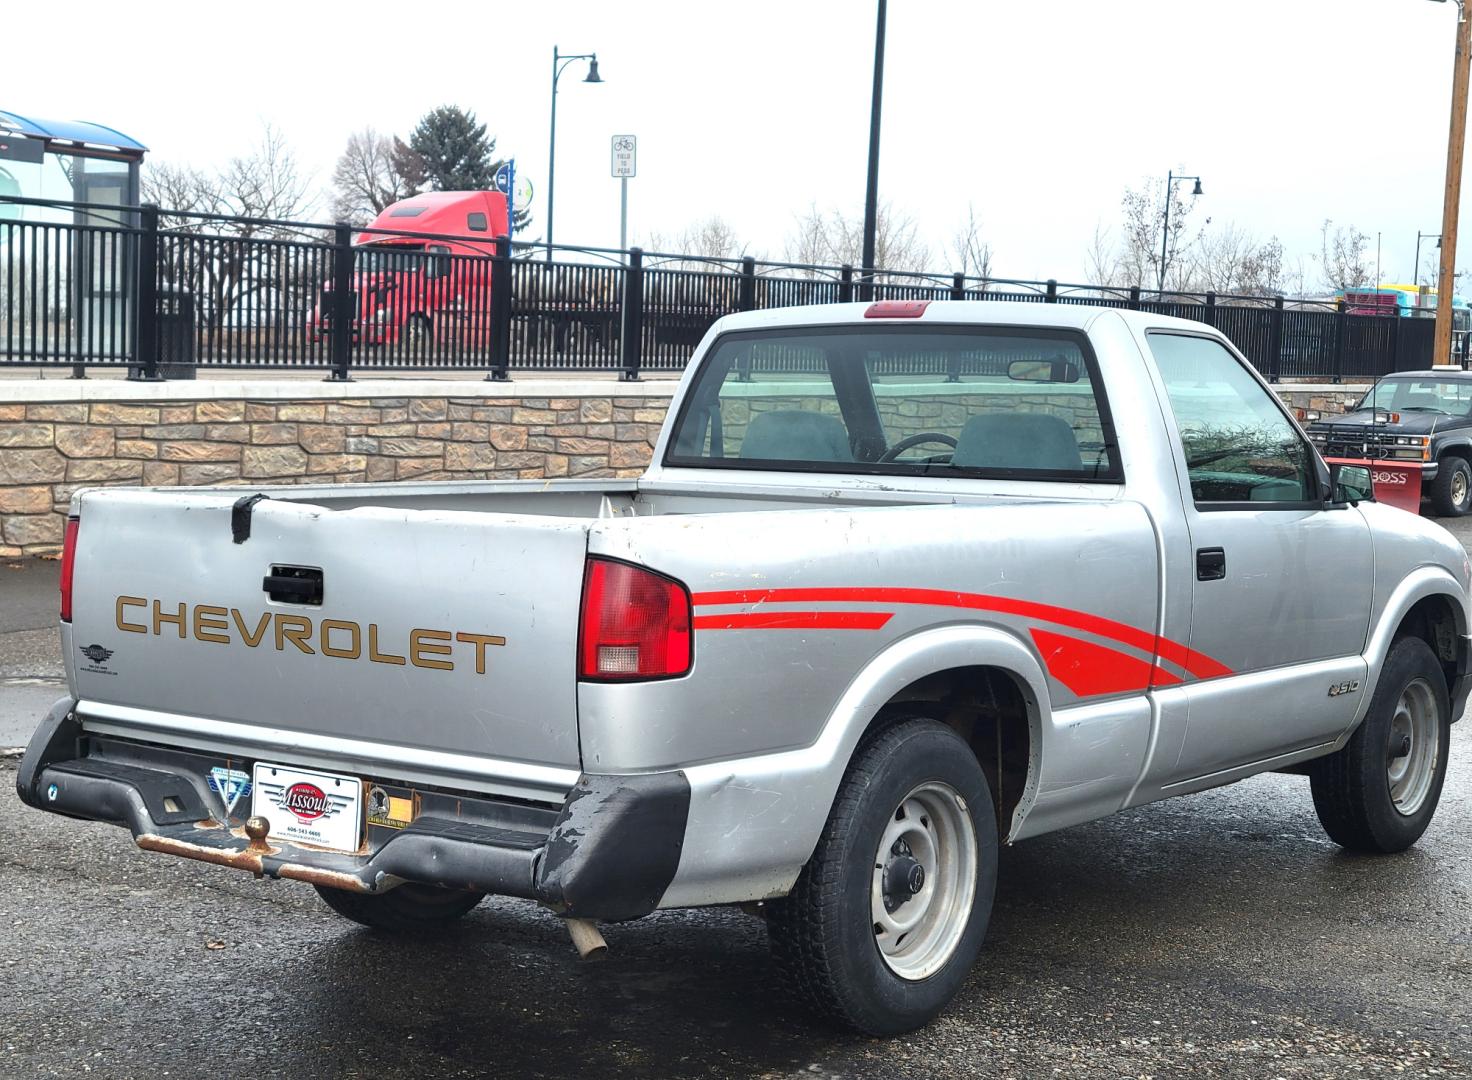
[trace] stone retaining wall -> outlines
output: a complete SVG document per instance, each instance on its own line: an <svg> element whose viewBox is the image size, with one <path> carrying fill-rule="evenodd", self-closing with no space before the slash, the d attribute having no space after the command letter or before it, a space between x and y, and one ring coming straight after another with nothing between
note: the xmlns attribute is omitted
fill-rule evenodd
<svg viewBox="0 0 1472 1080"><path fill-rule="evenodd" d="M53 553L59 548L70 496L80 487L115 485L247 485L416 480L634 476L646 466L675 383L669 379L636 384L589 380L529 380L498 384L442 381L366 382L345 385L279 380L153 384L55 381L0 381L0 558ZM1336 413L1363 393L1365 387L1285 386L1278 391L1292 405Z"/></svg>
<svg viewBox="0 0 1472 1080"><path fill-rule="evenodd" d="M110 485L255 485L376 481L634 476L646 466L669 400L668 390L614 395L604 383L599 396L561 392L560 396L476 394L476 384L447 385L440 395L313 398L250 397L208 400L137 400L5 403L7 385L0 382L0 558L54 552L60 543L69 499L77 488Z"/></svg>

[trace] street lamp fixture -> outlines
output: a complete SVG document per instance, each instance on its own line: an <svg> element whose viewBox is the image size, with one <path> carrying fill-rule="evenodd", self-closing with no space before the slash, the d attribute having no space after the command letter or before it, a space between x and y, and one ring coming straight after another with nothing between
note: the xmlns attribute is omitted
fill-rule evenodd
<svg viewBox="0 0 1472 1080"><path fill-rule="evenodd" d="M1169 243L1169 222L1174 182L1193 180L1194 184L1191 196L1199 196L1203 194L1200 176L1179 176L1169 171L1165 191L1165 201L1161 259L1158 276L1158 291L1163 295Z"/></svg>
<svg viewBox="0 0 1472 1080"><path fill-rule="evenodd" d="M548 264L553 260L553 234L554 210L557 86L560 76L567 66L577 61L585 60L589 61L588 73L582 82L597 84L604 82L599 73L596 53L582 54L560 54L558 47L554 45L554 56L552 84L548 184L547 229L546 239Z"/></svg>
<svg viewBox="0 0 1472 1080"><path fill-rule="evenodd" d="M1436 249L1441 250L1441 234L1424 233L1417 231L1416 253L1414 267L1414 281L1419 290L1421 283L1421 274L1419 258L1420 247L1422 239L1436 239Z"/></svg>

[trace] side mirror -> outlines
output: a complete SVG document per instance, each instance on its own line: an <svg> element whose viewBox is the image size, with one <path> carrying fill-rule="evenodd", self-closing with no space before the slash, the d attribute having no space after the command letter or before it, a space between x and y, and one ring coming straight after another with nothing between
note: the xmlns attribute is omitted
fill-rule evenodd
<svg viewBox="0 0 1472 1080"><path fill-rule="evenodd" d="M1331 501L1338 504L1374 501L1373 488L1373 480L1370 468L1366 466L1343 464L1334 464L1330 468L1332 496Z"/></svg>

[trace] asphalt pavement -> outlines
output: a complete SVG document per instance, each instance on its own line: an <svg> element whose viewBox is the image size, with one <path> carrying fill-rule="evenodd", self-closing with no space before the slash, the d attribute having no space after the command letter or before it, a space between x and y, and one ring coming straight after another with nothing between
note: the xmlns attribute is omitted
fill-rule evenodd
<svg viewBox="0 0 1472 1080"><path fill-rule="evenodd" d="M1414 850L1395 858L1345 855L1322 835L1303 778L1270 775L1022 843L1002 853L999 894L984 954L956 1004L926 1030L889 1042L854 1037L813 1023L776 993L760 921L727 909L671 913L605 929L611 952L603 963L579 962L559 921L527 902L490 899L444 936L395 940L335 917L308 887L139 851L123 830L41 814L20 805L13 792L15 758L0 758L0 1076L581 1077L1300 1077L1472 1075L1472 721L1455 726L1449 781L1434 825ZM55 625L55 562L0 568L0 747L21 740L62 686Z"/></svg>

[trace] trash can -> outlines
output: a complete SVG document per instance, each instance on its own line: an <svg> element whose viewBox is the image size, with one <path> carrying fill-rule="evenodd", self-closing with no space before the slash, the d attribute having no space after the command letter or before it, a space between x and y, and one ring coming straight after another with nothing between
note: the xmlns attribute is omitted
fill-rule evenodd
<svg viewBox="0 0 1472 1080"><path fill-rule="evenodd" d="M157 292L156 311L156 330L159 354L157 373L162 379L192 380L196 378L197 369L196 346L196 311L194 294L187 291L160 287ZM129 374L137 378L143 374L142 365L132 365Z"/></svg>

